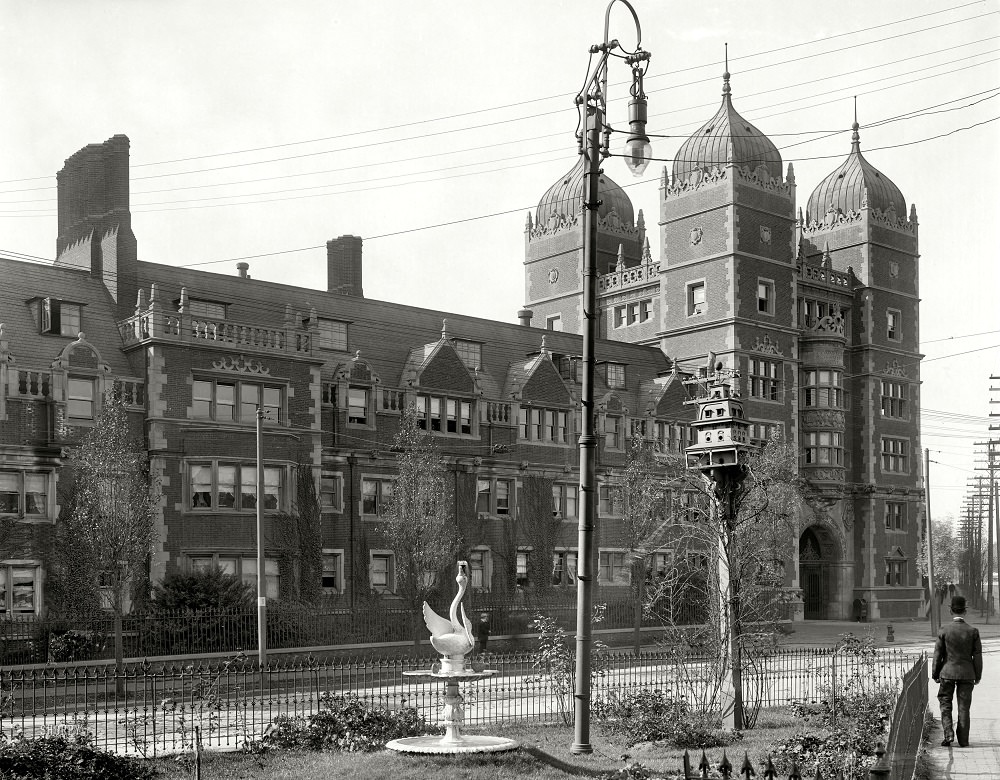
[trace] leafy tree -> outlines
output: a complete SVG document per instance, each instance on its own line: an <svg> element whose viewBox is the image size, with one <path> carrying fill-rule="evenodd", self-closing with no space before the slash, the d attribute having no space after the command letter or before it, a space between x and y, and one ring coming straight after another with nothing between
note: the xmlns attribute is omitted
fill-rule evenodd
<svg viewBox="0 0 1000 780"><path fill-rule="evenodd" d="M57 567L66 599L86 605L102 602L114 615L116 639L115 655L118 663L122 660L121 621L134 590L145 586L148 580L148 562L157 537L155 518L160 495L158 483L150 476L145 447L132 435L126 401L117 388L106 395L101 412L78 446L69 452L72 469L72 495L69 507L61 515L57 531Z"/></svg>
<svg viewBox="0 0 1000 780"><path fill-rule="evenodd" d="M153 615L174 614L181 612L238 612L252 609L254 590L234 575L226 573L218 567L190 572L173 572L167 575L164 580L153 587L150 611Z"/></svg>
<svg viewBox="0 0 1000 780"><path fill-rule="evenodd" d="M424 632L421 608L437 589L439 572L452 571L461 542L455 517L451 481L433 437L417 428L415 409L412 405L401 416L400 427L394 439L393 450L397 452L397 475L384 524L384 531L395 557L395 592L410 611L414 644L418 649L420 637Z"/></svg>
<svg viewBox="0 0 1000 780"><path fill-rule="evenodd" d="M936 587L943 589L950 583L956 581L962 551L960 541L955 534L954 521L950 515L940 519L932 519L931 524L932 528L934 553L934 574ZM926 533L922 537L922 542L918 564L920 572L923 576L927 576L927 556Z"/></svg>
<svg viewBox="0 0 1000 780"><path fill-rule="evenodd" d="M226 573L218 567L190 572L172 572L153 588L149 608L150 620L145 641L155 654L164 654L221 651L230 649L232 641L243 647L252 647L255 640L256 624L252 610L255 591L235 575Z"/></svg>

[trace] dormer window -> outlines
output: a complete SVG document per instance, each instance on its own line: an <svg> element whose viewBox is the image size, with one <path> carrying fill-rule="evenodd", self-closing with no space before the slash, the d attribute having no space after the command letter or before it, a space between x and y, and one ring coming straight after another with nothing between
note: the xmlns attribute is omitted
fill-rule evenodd
<svg viewBox="0 0 1000 780"><path fill-rule="evenodd" d="M80 304L68 302L53 298L44 298L41 303L41 314L40 329L42 333L73 337L77 336L82 329L81 312L82 308Z"/></svg>
<svg viewBox="0 0 1000 780"><path fill-rule="evenodd" d="M319 347L323 349L346 352L348 348L348 323L344 322L327 319L318 319L319 335Z"/></svg>
<svg viewBox="0 0 1000 780"><path fill-rule="evenodd" d="M190 315L195 318L214 320L222 320L226 319L227 311L227 306L225 303L196 299L189 299L187 308Z"/></svg>
<svg viewBox="0 0 1000 780"><path fill-rule="evenodd" d="M479 343L460 339L456 339L454 343L455 349L465 366L471 370L481 370L482 366L482 345Z"/></svg>
<svg viewBox="0 0 1000 780"><path fill-rule="evenodd" d="M608 387L620 389L626 387L625 369L625 365L618 363L606 363L606 380Z"/></svg>

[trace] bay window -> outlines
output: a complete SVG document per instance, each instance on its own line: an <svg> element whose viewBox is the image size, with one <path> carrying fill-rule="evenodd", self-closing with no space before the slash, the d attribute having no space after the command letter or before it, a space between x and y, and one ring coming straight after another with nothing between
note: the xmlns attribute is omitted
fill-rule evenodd
<svg viewBox="0 0 1000 780"><path fill-rule="evenodd" d="M236 380L194 379L192 389L192 417L223 422L255 423L258 405L263 410L265 422L283 423L283 404L284 390L282 386Z"/></svg>
<svg viewBox="0 0 1000 780"><path fill-rule="evenodd" d="M257 464L247 464L210 461L190 463L188 468L189 488L189 510L201 510L251 511L257 508ZM264 466L264 485L263 508L268 511L279 511L285 507L284 494L283 468Z"/></svg>

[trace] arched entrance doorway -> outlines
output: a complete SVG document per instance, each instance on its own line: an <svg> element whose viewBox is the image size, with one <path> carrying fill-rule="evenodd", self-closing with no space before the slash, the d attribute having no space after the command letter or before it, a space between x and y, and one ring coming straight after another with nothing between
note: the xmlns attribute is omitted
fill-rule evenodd
<svg viewBox="0 0 1000 780"><path fill-rule="evenodd" d="M799 541L799 582L802 590L803 606L803 617L808 620L821 620L830 618L830 606L835 599L834 595L836 588L834 567L831 565L837 562L837 545L829 530L820 526L814 525L807 528L802 534Z"/></svg>

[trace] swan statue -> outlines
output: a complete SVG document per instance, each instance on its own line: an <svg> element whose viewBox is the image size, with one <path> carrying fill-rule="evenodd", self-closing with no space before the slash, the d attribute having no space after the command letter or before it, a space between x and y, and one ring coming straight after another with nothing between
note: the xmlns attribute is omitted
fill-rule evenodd
<svg viewBox="0 0 1000 780"><path fill-rule="evenodd" d="M458 592L452 602L448 619L441 617L424 601L423 612L425 623L432 636L430 641L435 650L442 654L441 672L445 673L465 671L465 655L473 649L475 643L472 624L465 613L464 605L461 606L461 621L459 621L459 607L466 591L468 582L468 562L459 560L456 581L459 586Z"/></svg>

